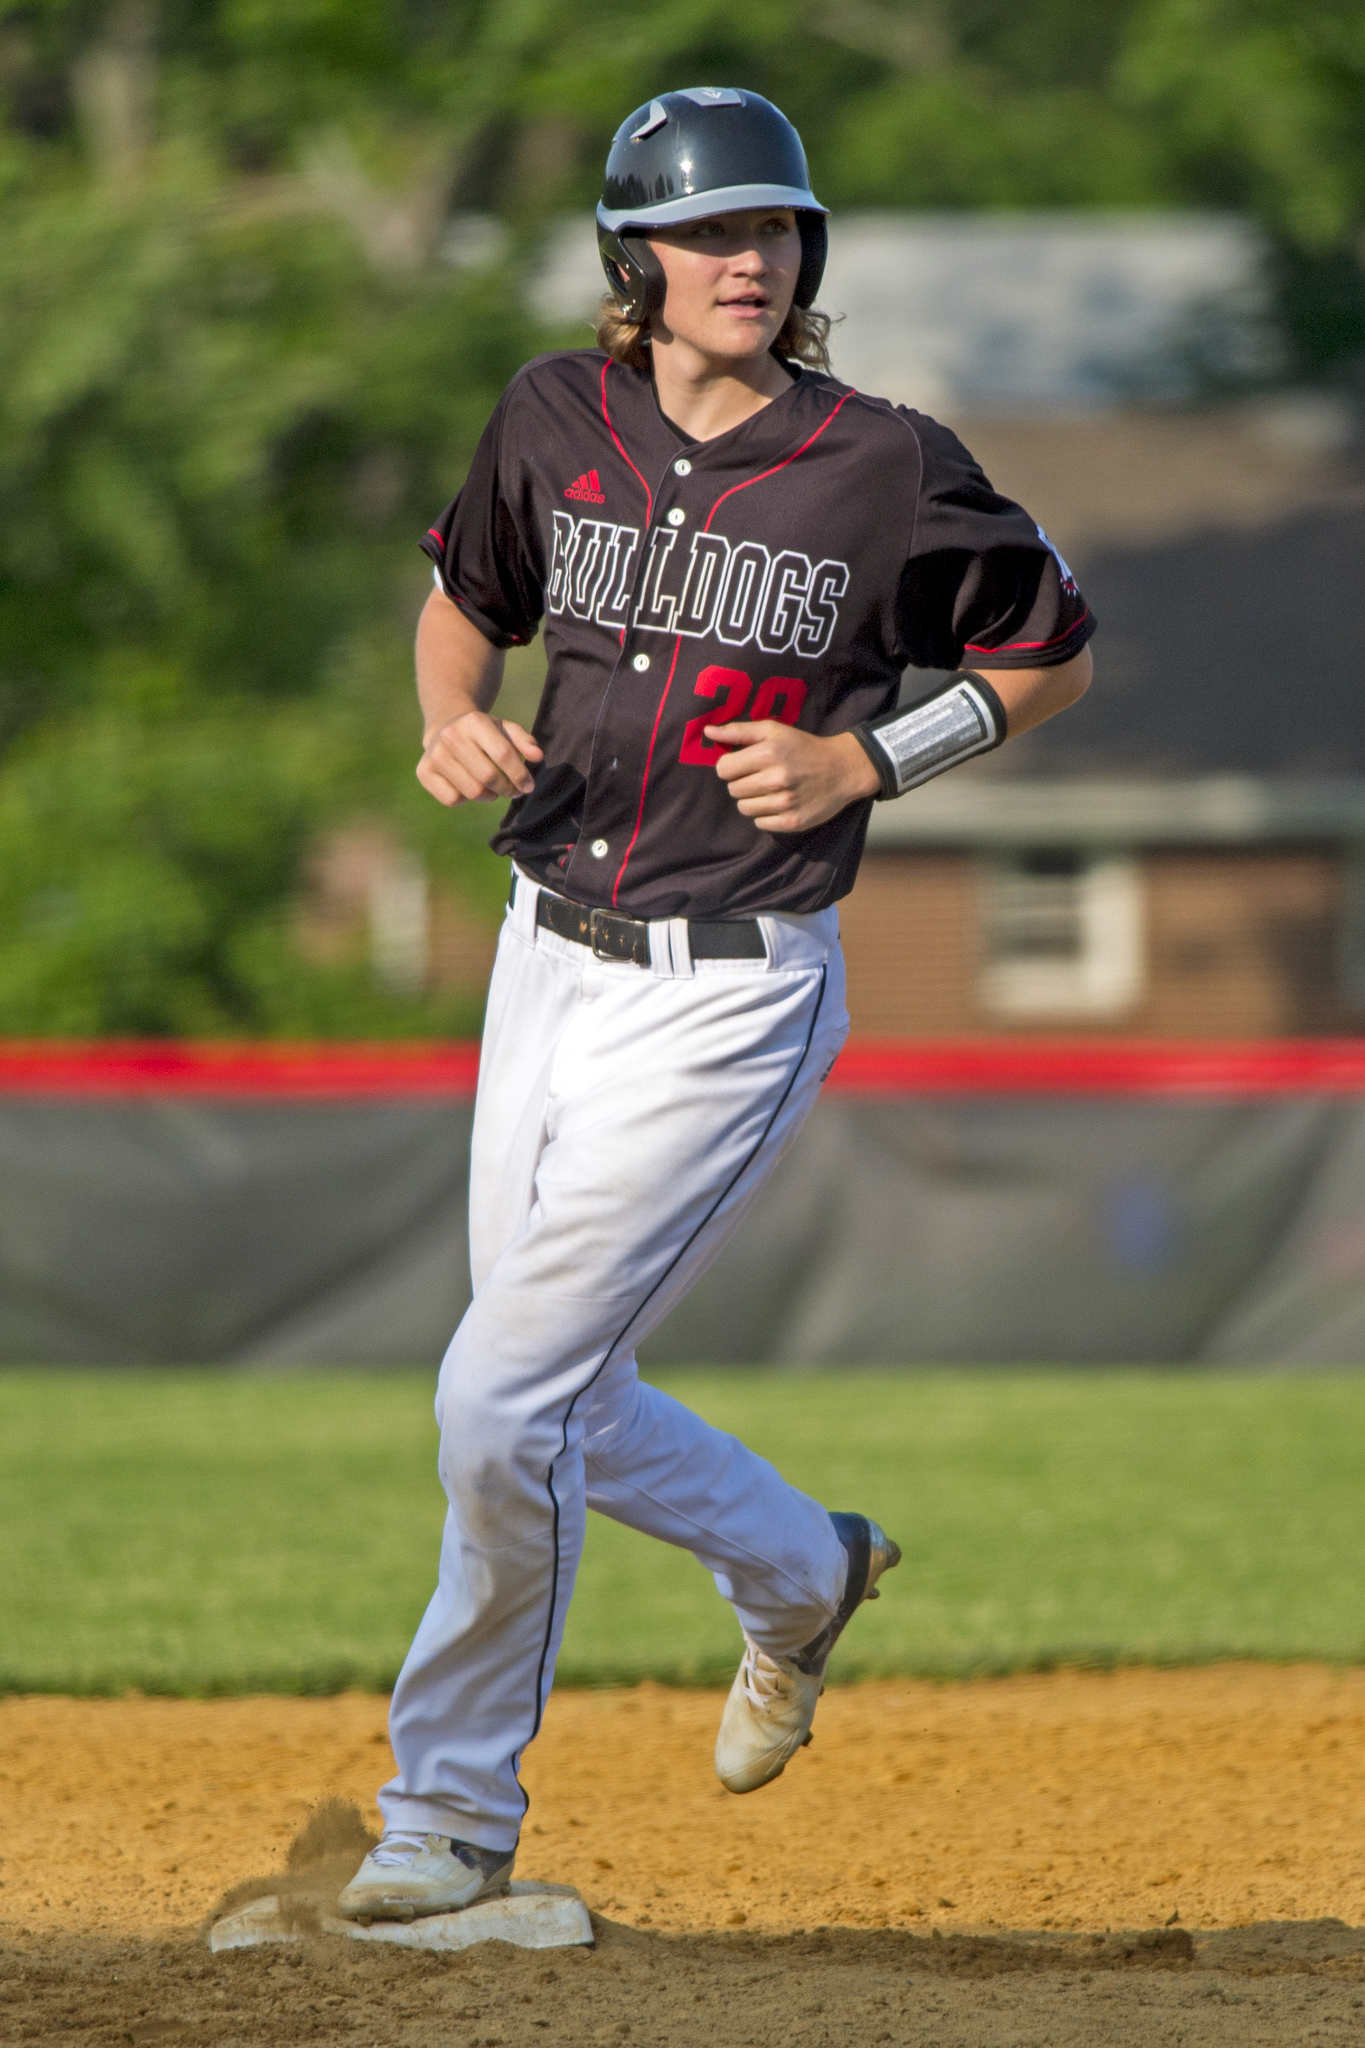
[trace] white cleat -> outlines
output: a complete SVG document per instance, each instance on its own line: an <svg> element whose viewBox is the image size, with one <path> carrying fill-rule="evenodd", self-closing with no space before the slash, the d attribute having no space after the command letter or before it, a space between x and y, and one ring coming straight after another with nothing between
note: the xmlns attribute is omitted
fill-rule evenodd
<svg viewBox="0 0 1365 2048"><path fill-rule="evenodd" d="M459 1910L479 1900L505 1891L513 1870L515 1851L489 1850L438 1835L389 1832L365 1858L354 1878L342 1890L337 1901L339 1914L346 1919L411 1921L415 1918Z"/></svg>
<svg viewBox="0 0 1365 2048"><path fill-rule="evenodd" d="M715 1767L722 1784L733 1793L747 1793L777 1778L797 1751L812 1739L811 1728L828 1658L847 1621L863 1600L878 1598L877 1580L900 1561L900 1549L875 1523L860 1515L836 1513L830 1517L849 1556L845 1594L833 1619L814 1640L792 1656L771 1657L749 1642L725 1705L716 1743Z"/></svg>

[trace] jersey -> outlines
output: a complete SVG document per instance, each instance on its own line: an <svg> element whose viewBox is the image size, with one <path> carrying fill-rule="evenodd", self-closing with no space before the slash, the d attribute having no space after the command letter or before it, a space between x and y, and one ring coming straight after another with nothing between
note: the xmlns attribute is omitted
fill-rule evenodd
<svg viewBox="0 0 1365 2048"><path fill-rule="evenodd" d="M779 720L827 736L894 707L906 668L1029 667L1065 662L1085 646L1095 622L1068 568L1034 519L994 488L952 432L918 412L870 397L826 374L793 367L791 387L740 425L711 440L692 444L661 414L651 376L589 349L539 357L512 379L482 437L463 487L424 539L444 591L494 645L526 644L543 628L547 676L533 731L544 752L531 794L514 799L491 843L543 883L581 902L645 918L824 910L853 886L872 800L800 834L766 834L739 811L714 769L722 751L704 728L740 720Z"/></svg>

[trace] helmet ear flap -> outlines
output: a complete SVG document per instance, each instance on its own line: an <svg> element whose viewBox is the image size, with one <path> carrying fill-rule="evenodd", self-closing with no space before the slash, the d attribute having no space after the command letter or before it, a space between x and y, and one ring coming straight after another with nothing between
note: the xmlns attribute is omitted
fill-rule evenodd
<svg viewBox="0 0 1365 2048"><path fill-rule="evenodd" d="M644 237L636 235L623 236L598 225L598 245L608 286L626 320L644 326L651 316L661 310L665 294L665 280L661 265Z"/></svg>
<svg viewBox="0 0 1365 2048"><path fill-rule="evenodd" d="M818 292L826 264L828 251L828 224L825 214L803 210L797 215L801 242L802 258L792 302L798 307L810 308Z"/></svg>

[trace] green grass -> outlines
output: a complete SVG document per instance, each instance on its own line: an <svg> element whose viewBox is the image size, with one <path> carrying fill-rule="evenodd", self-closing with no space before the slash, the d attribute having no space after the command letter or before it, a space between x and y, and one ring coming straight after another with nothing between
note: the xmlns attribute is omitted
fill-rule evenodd
<svg viewBox="0 0 1365 2048"><path fill-rule="evenodd" d="M1270 1376L1105 1370L818 1374L671 1373L666 1384L721 1426L737 1431L828 1504L869 1510L903 1543L907 1562L840 1651L840 1674L964 1675L1071 1663L1190 1662L1223 1656L1365 1660L1358 1564L1365 1547L1365 1374ZM321 1690L390 1684L430 1588L443 1506L435 1478L430 1373L49 1372L0 1373L0 1690L202 1693ZM559 1675L565 1682L726 1677L737 1641L733 1620L694 1561L594 1518Z"/></svg>

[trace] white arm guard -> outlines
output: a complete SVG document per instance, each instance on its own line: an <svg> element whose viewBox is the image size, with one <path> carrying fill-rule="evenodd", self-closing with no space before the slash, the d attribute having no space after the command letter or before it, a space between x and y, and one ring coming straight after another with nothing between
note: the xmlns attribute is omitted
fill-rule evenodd
<svg viewBox="0 0 1365 2048"><path fill-rule="evenodd" d="M877 769L881 781L880 798L895 797L977 754L1001 745L1006 736L1006 712L997 693L982 676L964 670L950 678L941 690L905 711L893 710L852 729Z"/></svg>

